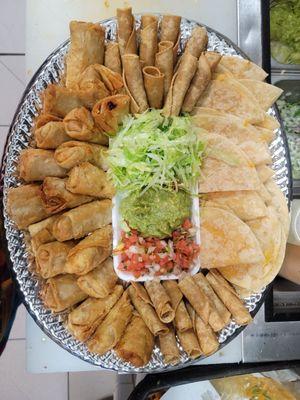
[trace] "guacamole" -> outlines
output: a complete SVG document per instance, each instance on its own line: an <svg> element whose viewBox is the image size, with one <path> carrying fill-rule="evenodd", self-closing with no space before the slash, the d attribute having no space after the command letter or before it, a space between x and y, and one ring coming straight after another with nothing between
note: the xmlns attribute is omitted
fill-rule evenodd
<svg viewBox="0 0 300 400"><path fill-rule="evenodd" d="M126 221L130 228L136 229L145 237L152 236L162 238L170 236L175 229L179 227L186 218L190 217L191 209L191 198L190 194L180 190L178 192L162 190L149 189L144 194L134 193L129 195L121 201L120 211L123 219Z"/></svg>

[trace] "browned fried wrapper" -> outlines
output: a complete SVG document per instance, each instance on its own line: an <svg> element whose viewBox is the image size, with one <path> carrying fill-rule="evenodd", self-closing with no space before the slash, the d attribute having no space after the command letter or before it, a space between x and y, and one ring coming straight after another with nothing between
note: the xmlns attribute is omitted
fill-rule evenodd
<svg viewBox="0 0 300 400"><path fill-rule="evenodd" d="M60 242L54 241L49 243L43 244L38 248L35 255L36 267L36 271L38 275L45 279L53 277L67 272L65 266L67 258L68 253L74 246L74 242L66 242L62 243Z"/></svg>
<svg viewBox="0 0 300 400"><path fill-rule="evenodd" d="M157 67L149 66L143 68L144 84L148 100L149 106L154 109L161 109L163 104L164 84L164 76Z"/></svg>
<svg viewBox="0 0 300 400"><path fill-rule="evenodd" d="M164 360L164 362L168 364L175 365L179 363L180 359L180 353L177 344L174 329L171 327L169 327L169 331L167 334L159 336L159 346L163 356Z"/></svg>
<svg viewBox="0 0 300 400"><path fill-rule="evenodd" d="M172 307L175 311L175 315L174 322L176 329L177 330L182 332L188 330L192 328L192 323L184 303L183 299L183 295L178 286L177 282L172 280L167 280L162 283L165 289L171 300Z"/></svg>
<svg viewBox="0 0 300 400"><path fill-rule="evenodd" d="M104 171L97 167L87 162L84 162L72 168L69 175L66 185L67 188L70 192L84 195L97 197L102 198L112 198L115 192L112 182L108 180L107 175Z"/></svg>
<svg viewBox="0 0 300 400"><path fill-rule="evenodd" d="M54 241L55 241L55 237L53 235L52 231L55 220L60 216L58 215L54 215L52 216L47 218L39 222L32 224L28 226L28 230L31 237L31 247L34 254L35 254L40 245Z"/></svg>
<svg viewBox="0 0 300 400"><path fill-rule="evenodd" d="M208 41L207 31L206 31L205 27L197 26L193 29L193 30L190 37L187 42L185 50L186 51L193 55L194 57L199 58L201 53L206 49Z"/></svg>
<svg viewBox="0 0 300 400"><path fill-rule="evenodd" d="M78 275L82 275L86 274L91 271L104 262L106 258L110 257L112 250L112 229L111 225L108 225L95 231L91 234L86 237L82 240L74 247L71 250L68 254L66 261L65 270L66 272L71 273Z"/></svg>
<svg viewBox="0 0 300 400"><path fill-rule="evenodd" d="M140 43L139 55L141 61L144 66L153 66L155 62L155 55L157 51L157 40L158 22L158 18L153 15L142 15L141 20Z"/></svg>
<svg viewBox="0 0 300 400"><path fill-rule="evenodd" d="M163 41L170 41L174 44L176 43L180 34L180 30L181 18L180 16L170 15L164 15L161 22L161 27L160 40Z"/></svg>
<svg viewBox="0 0 300 400"><path fill-rule="evenodd" d="M166 291L160 282L153 280L145 282L145 287L147 291L153 305L154 306L158 316L163 323L168 323L172 322L175 316L175 312L171 304L171 300Z"/></svg>
<svg viewBox="0 0 300 400"><path fill-rule="evenodd" d="M74 88L78 82L79 75L90 65L96 63L103 64L104 54L104 49L105 29L100 25L87 22L75 21L70 21L70 48L66 57L66 68L67 72L66 77L66 86L69 88Z"/></svg>
<svg viewBox="0 0 300 400"><path fill-rule="evenodd" d="M118 91L123 88L124 84L121 75L108 68L103 65L97 64L93 64L88 67L81 75L79 83L79 88L83 90L89 90L104 93L102 94L106 94L100 98L103 98Z"/></svg>
<svg viewBox="0 0 300 400"><path fill-rule="evenodd" d="M155 336L166 334L168 331L168 327L161 322L156 312L152 306L151 301L144 287L140 283L134 282L129 286L128 290L131 300L133 304L152 333Z"/></svg>
<svg viewBox="0 0 300 400"><path fill-rule="evenodd" d="M155 65L161 72L164 76L164 99L166 98L170 87L173 75L173 43L170 41L163 41L158 44L158 52L156 53L155 60Z"/></svg>
<svg viewBox="0 0 300 400"><path fill-rule="evenodd" d="M207 51L204 53L207 60L209 64L211 71L214 72L218 65L222 57L223 56L219 53L211 51Z"/></svg>
<svg viewBox="0 0 300 400"><path fill-rule="evenodd" d="M19 166L19 174L20 178L27 182L36 181L40 181L44 180L47 176L60 177L65 177L67 173L67 170L59 165L56 161L54 157L54 152L50 150L28 148L23 150L20 155Z"/></svg>
<svg viewBox="0 0 300 400"><path fill-rule="evenodd" d="M242 301L237 294L234 289L222 276L216 269L212 269L206 276L213 289L231 313L237 324L241 325L245 325L249 324L252 320L252 318L249 312L244 305Z"/></svg>
<svg viewBox="0 0 300 400"><path fill-rule="evenodd" d="M104 61L104 65L111 70L121 75L122 73L122 65L118 43L110 41L106 44L105 49Z"/></svg>
<svg viewBox="0 0 300 400"><path fill-rule="evenodd" d="M135 20L132 14L132 7L127 7L125 8L117 8L117 23L118 27L117 28L119 49L122 57L125 54L137 54L137 47L135 25Z"/></svg>
<svg viewBox="0 0 300 400"><path fill-rule="evenodd" d="M50 215L45 208L44 204L41 197L41 190L39 185L33 184L28 185L24 185L14 188L8 189L7 198L7 211L11 219L12 219L19 229L26 229L29 225L34 223L40 221Z"/></svg>
<svg viewBox="0 0 300 400"><path fill-rule="evenodd" d="M101 355L114 348L121 338L132 316L132 312L133 308L130 302L127 292L124 292L122 296L114 306L109 312L103 321L97 328L95 333L92 337L87 343L88 349L92 352Z"/></svg>
<svg viewBox="0 0 300 400"><path fill-rule="evenodd" d="M120 285L116 285L112 293L106 297L102 299L92 298L91 297L87 299L70 313L68 316L67 327L68 329L76 339L84 342L88 340L95 331L96 329L119 299L123 292L123 287Z"/></svg>
<svg viewBox="0 0 300 400"><path fill-rule="evenodd" d="M58 165L64 168L69 170L75 166L80 164L83 162L89 162L105 170L107 169L107 164L106 160L107 156L107 148L100 145L77 141L71 141L64 143L57 148L54 154L54 157Z"/></svg>
<svg viewBox="0 0 300 400"><path fill-rule="evenodd" d="M197 337L193 330L194 329L192 329L182 332L177 332L180 342L184 350L190 358L195 359L199 357L202 353Z"/></svg>
<svg viewBox="0 0 300 400"><path fill-rule="evenodd" d="M80 206L63 213L54 223L53 232L54 237L59 241L63 241L80 238L90 233L111 223L112 216L111 215L111 200L106 199L104 200L97 200Z"/></svg>
<svg viewBox="0 0 300 400"><path fill-rule="evenodd" d="M94 119L91 112L83 107L73 109L67 114L63 121L64 128L66 133L70 141L72 137L72 139L81 141L85 141L102 145L108 145L109 141L108 137L102 130L97 128L95 124Z"/></svg>
<svg viewBox="0 0 300 400"><path fill-rule="evenodd" d="M179 115L181 110L185 95L190 85L190 83L196 71L198 62L196 57L193 56L189 53L185 53L182 57L177 71L173 77L164 106L163 113L166 116L175 116Z"/></svg>
<svg viewBox="0 0 300 400"><path fill-rule="evenodd" d="M115 349L117 355L122 359L127 362L129 362L136 367L141 367L147 364L150 360L154 345L154 337L141 317L137 315L133 315L132 319L126 328L125 332Z"/></svg>
<svg viewBox="0 0 300 400"><path fill-rule="evenodd" d="M122 57L123 65L123 78L125 87L128 94L131 100L131 113L141 113L147 110L149 106L148 103L144 85L142 71L139 56L134 54L126 54Z"/></svg>
<svg viewBox="0 0 300 400"><path fill-rule="evenodd" d="M52 121L57 122L61 122L62 120L61 118L55 115L48 113L41 113L35 118L34 125L34 130L38 129L43 126Z"/></svg>
<svg viewBox="0 0 300 400"><path fill-rule="evenodd" d="M37 147L43 149L55 149L61 144L71 139L66 133L63 122L61 121L50 121L34 130L34 137Z"/></svg>
<svg viewBox="0 0 300 400"><path fill-rule="evenodd" d="M68 274L64 274L48 279L44 284L40 295L46 308L48 308L54 312L59 312L64 310L84 300L88 295L82 291L77 284L77 276Z"/></svg>
<svg viewBox="0 0 300 400"><path fill-rule="evenodd" d="M104 298L110 294L113 290L117 282L118 278L114 271L112 259L108 257L104 262L94 269L86 274L79 277L77 282L80 288L90 296L98 298Z"/></svg>

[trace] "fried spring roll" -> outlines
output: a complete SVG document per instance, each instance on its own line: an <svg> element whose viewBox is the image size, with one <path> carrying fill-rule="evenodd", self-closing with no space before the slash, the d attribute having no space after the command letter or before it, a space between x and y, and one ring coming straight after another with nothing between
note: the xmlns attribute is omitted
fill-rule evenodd
<svg viewBox="0 0 300 400"><path fill-rule="evenodd" d="M102 198L112 198L115 192L114 188L112 183L108 180L107 175L104 171L97 167L87 162L84 162L72 168L69 175L66 185L67 188L70 192L75 193Z"/></svg>
<svg viewBox="0 0 300 400"><path fill-rule="evenodd" d="M56 161L54 157L54 152L50 150L36 149L28 149L22 150L20 155L19 168L19 175L25 182L36 181L40 181L44 180L47 176L58 177L65 177L67 173L66 169L60 166Z"/></svg>
<svg viewBox="0 0 300 400"><path fill-rule="evenodd" d="M180 30L181 18L180 16L170 15L164 15L161 22L161 33L160 40L163 41L170 41L174 44L177 43L178 38L180 34Z"/></svg>
<svg viewBox="0 0 300 400"><path fill-rule="evenodd" d="M92 91L97 90L95 91L100 92L103 94L102 98L107 97L107 96L116 92L123 88L124 84L121 75L111 70L103 65L97 64L93 64L88 67L82 74L80 78L79 84L79 88L83 90L88 89Z"/></svg>
<svg viewBox="0 0 300 400"><path fill-rule="evenodd" d="M110 41L112 42L108 42L105 48L104 63L105 66L111 70L121 75L122 73L122 65L118 43L114 42Z"/></svg>
<svg viewBox="0 0 300 400"><path fill-rule="evenodd" d="M43 149L55 149L61 144L65 142L70 140L70 137L66 133L64 125L62 121L50 121L34 131L34 136L37 147Z"/></svg>
<svg viewBox="0 0 300 400"><path fill-rule="evenodd" d="M191 82L184 99L182 107L182 112L191 112L196 104L201 95L205 90L211 79L211 70L207 59L204 54L201 54L200 58L199 58L196 72Z"/></svg>
<svg viewBox="0 0 300 400"><path fill-rule="evenodd" d="M107 199L99 201L94 201L90 203L79 206L64 213L54 222L53 230L53 234L58 241L63 241L80 238L90 233L111 223L112 216L111 215L111 201Z"/></svg>
<svg viewBox="0 0 300 400"><path fill-rule="evenodd" d="M125 87L128 94L131 100L131 113L141 113L147 110L149 106L148 103L144 85L142 71L139 56L134 54L126 54L122 57L123 67L123 78Z"/></svg>
<svg viewBox="0 0 300 400"><path fill-rule="evenodd" d="M178 284L180 289L184 295L188 300L197 313L203 320L206 323L208 323L211 310L209 300L203 291L196 283L191 276L187 276Z"/></svg>
<svg viewBox="0 0 300 400"><path fill-rule="evenodd" d="M191 81L196 71L198 62L197 58L193 56L189 53L185 53L182 57L177 71L173 77L167 96L163 110L163 114L168 117L173 115L176 116L180 113L185 96L188 89Z"/></svg>
<svg viewBox="0 0 300 400"><path fill-rule="evenodd" d="M90 162L95 165L104 170L107 170L107 164L106 160L107 156L107 148L103 146L84 142L76 141L71 141L64 143L57 148L54 154L54 157L59 166L68 170L79 164L83 162Z"/></svg>
<svg viewBox="0 0 300 400"><path fill-rule="evenodd" d="M61 118L52 114L46 113L41 113L35 118L34 125L34 130L38 129L45 125L49 122L61 122L62 120Z"/></svg>
<svg viewBox="0 0 300 400"><path fill-rule="evenodd" d="M67 114L63 121L64 128L66 133L70 141L72 137L72 139L81 141L85 141L102 145L108 145L109 139L107 135L99 129L96 126L91 112L83 107L73 109Z"/></svg>
<svg viewBox="0 0 300 400"><path fill-rule="evenodd" d="M39 185L33 184L28 185L24 185L14 188L8 189L7 198L7 210L10 217L12 219L19 229L26 229L30 225L36 222L40 221L50 215L45 208L44 204L41 197L41 190Z"/></svg>
<svg viewBox="0 0 300 400"><path fill-rule="evenodd" d="M154 309L151 305L151 301L145 289L142 285L135 282L133 287L133 283L129 286L128 291L132 302L136 309L139 313L147 326L154 336L162 335L168 333L168 327L161 322L156 313Z"/></svg>
<svg viewBox="0 0 300 400"><path fill-rule="evenodd" d="M185 51L187 51L194 56L194 57L199 58L201 53L206 49L208 41L207 31L206 31L205 27L197 26L193 29L193 30L190 37L187 42L186 46Z"/></svg>
<svg viewBox="0 0 300 400"><path fill-rule="evenodd" d="M135 20L132 14L132 10L131 6L126 8L117 8L117 21L118 29L117 27L118 36L118 40L119 48L121 56L125 54L137 54L137 47L135 25Z"/></svg>
<svg viewBox="0 0 300 400"><path fill-rule="evenodd" d="M150 108L157 109L161 109L163 104L164 82L164 76L157 67L148 66L143 68L144 84L149 104Z"/></svg>
<svg viewBox="0 0 300 400"><path fill-rule="evenodd" d="M53 277L67 272L65 267L66 262L68 253L74 246L74 242L66 242L62 243L60 242L54 241L49 243L43 244L38 248L35 255L36 265L36 271L38 275L45 279Z"/></svg>
<svg viewBox="0 0 300 400"><path fill-rule="evenodd" d="M69 191L66 186L67 179L63 179L54 177L46 177L43 182L41 187L42 193L42 198L44 202L46 210L50 213L55 213L64 210L68 208L73 208L93 200L92 197L81 194L75 194Z"/></svg>
<svg viewBox="0 0 300 400"><path fill-rule="evenodd" d="M66 68L67 72L66 77L66 87L71 88L76 87L80 75L89 65L97 63L103 64L104 54L104 49L105 29L100 25L87 22L75 21L70 21L70 48L66 58Z"/></svg>
<svg viewBox="0 0 300 400"><path fill-rule="evenodd" d="M59 217L59 215L55 215L50 217L49 217L44 220L28 226L28 228L31 238L31 245L33 253L36 254L37 249L38 249L41 244L49 243L55 241L55 238L52 231L55 220Z"/></svg>
<svg viewBox="0 0 300 400"><path fill-rule="evenodd" d="M175 365L179 363L180 359L180 353L177 344L175 334L173 328L169 327L169 331L167 334L159 336L159 346L163 356L164 360L164 362L168 364Z"/></svg>
<svg viewBox="0 0 300 400"><path fill-rule="evenodd" d="M195 359L199 357L202 353L198 340L193 330L194 329L192 329L182 332L177 332L180 342L184 350L187 354L187 355L193 359Z"/></svg>
<svg viewBox="0 0 300 400"><path fill-rule="evenodd" d="M72 334L76 339L84 342L88 340L95 331L96 329L119 299L123 292L123 287L120 285L116 285L113 292L109 295L102 299L92 298L88 298L68 315L67 327Z"/></svg>
<svg viewBox="0 0 300 400"><path fill-rule="evenodd" d="M121 338L132 316L132 312L133 308L130 302L127 291L122 296L110 311L105 318L101 324L97 328L95 333L92 337L87 343L88 349L92 352L101 355L114 348Z"/></svg>
<svg viewBox="0 0 300 400"><path fill-rule="evenodd" d="M130 363L136 367L141 367L147 364L150 360L152 352L154 345L154 337L148 328L143 320L140 316L134 315L131 320L129 324L126 328L125 332L115 349L118 356L125 361Z"/></svg>
<svg viewBox="0 0 300 400"><path fill-rule="evenodd" d="M231 313L236 322L240 325L244 325L248 324L253 320L249 312L246 308L233 288L222 276L219 272L214 269L212 269L206 276L213 289Z"/></svg>
<svg viewBox="0 0 300 400"><path fill-rule="evenodd" d="M158 18L153 15L142 15L141 20L140 43L139 55L142 63L145 67L149 66L153 66L155 62L155 55L157 51L157 40L158 22Z"/></svg>
<svg viewBox="0 0 300 400"><path fill-rule="evenodd" d="M180 290L176 281L167 280L162 283L165 289L171 300L172 306L175 312L174 324L177 330L183 332L192 328L192 322L190 318L184 303L183 300L183 296Z"/></svg>
<svg viewBox="0 0 300 400"><path fill-rule="evenodd" d="M155 57L155 65L161 72L164 76L164 99L166 99L172 80L173 74L173 43L170 41L163 41L158 44L158 51Z"/></svg>
<svg viewBox="0 0 300 400"><path fill-rule="evenodd" d="M117 282L118 278L114 270L112 260L113 259L109 258L101 264L99 266L88 273L78 278L78 284L81 289L90 296L98 298L104 298L110 294L113 290Z"/></svg>
<svg viewBox="0 0 300 400"><path fill-rule="evenodd" d="M145 282L145 287L147 291L153 305L160 319L164 323L168 323L172 322L175 316L175 312L171 305L171 300L161 283L157 281L154 280Z"/></svg>
<svg viewBox="0 0 300 400"><path fill-rule="evenodd" d="M44 284L40 294L46 308L48 308L54 312L59 312L64 310L84 300L88 296L79 287L77 283L77 276L67 274L63 275L59 275L55 277L48 279Z"/></svg>
<svg viewBox="0 0 300 400"><path fill-rule="evenodd" d="M69 273L73 273L77 275L82 275L86 274L94 269L101 264L108 258L111 253L112 249L112 229L110 224L104 227L95 231L90 235L86 237L82 240L74 247L70 251L66 260L65 270Z"/></svg>

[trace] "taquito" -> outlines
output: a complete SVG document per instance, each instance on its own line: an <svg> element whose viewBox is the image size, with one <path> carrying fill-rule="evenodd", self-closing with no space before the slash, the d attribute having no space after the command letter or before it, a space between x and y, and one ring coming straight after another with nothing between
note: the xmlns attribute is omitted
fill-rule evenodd
<svg viewBox="0 0 300 400"><path fill-rule="evenodd" d="M191 35L187 42L185 49L185 51L186 51L193 55L194 57L199 58L201 53L205 50L208 42L208 39L207 32L205 28L206 27L196 26L192 31Z"/></svg>
<svg viewBox="0 0 300 400"><path fill-rule="evenodd" d="M117 33L119 48L121 56L125 54L137 54L137 47L135 25L135 20L132 14L132 7L127 7L125 8L117 8Z"/></svg>
<svg viewBox="0 0 300 400"><path fill-rule="evenodd" d="M148 66L143 68L144 84L150 108L157 109L161 109L163 104L164 86L164 76L157 67Z"/></svg>
<svg viewBox="0 0 300 400"><path fill-rule="evenodd" d="M164 76L164 99L166 99L172 80L173 74L173 43L170 41L163 41L158 44L158 51L155 57L155 65Z"/></svg>
<svg viewBox="0 0 300 400"><path fill-rule="evenodd" d="M145 282L145 287L158 316L163 323L168 323L172 322L175 316L175 312L171 305L171 300L166 291L160 282L153 280Z"/></svg>
<svg viewBox="0 0 300 400"><path fill-rule="evenodd" d="M193 330L194 329L192 329L182 332L177 332L180 342L184 350L190 358L195 359L199 357L202 353L198 340Z"/></svg>
<svg viewBox="0 0 300 400"><path fill-rule="evenodd" d="M168 364L175 365L179 363L180 359L180 353L177 344L175 335L173 327L169 327L169 331L167 334L159 336L159 346L163 356L164 360L164 362Z"/></svg>
<svg viewBox="0 0 300 400"><path fill-rule="evenodd" d="M160 41L170 41L174 44L177 43L180 32L181 17L180 16L170 15L164 15L161 22L161 26Z"/></svg>
<svg viewBox="0 0 300 400"><path fill-rule="evenodd" d="M219 53L212 51L207 51L204 53L210 67L212 73L213 72L214 72L218 66L222 58L222 55Z"/></svg>
<svg viewBox="0 0 300 400"><path fill-rule="evenodd" d="M139 53L140 60L143 66L147 67L148 66L154 66L155 60L155 55L157 51L157 41L158 21L158 17L153 15L149 15L145 14L141 18L140 44Z"/></svg>
<svg viewBox="0 0 300 400"><path fill-rule="evenodd" d="M106 44L105 48L104 61L104 65L111 70L121 75L122 73L122 65L118 43L110 41Z"/></svg>

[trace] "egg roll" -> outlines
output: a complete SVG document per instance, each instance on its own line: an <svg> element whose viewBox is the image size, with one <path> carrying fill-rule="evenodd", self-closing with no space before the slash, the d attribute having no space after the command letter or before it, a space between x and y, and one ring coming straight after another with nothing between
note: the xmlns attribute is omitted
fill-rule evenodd
<svg viewBox="0 0 300 400"><path fill-rule="evenodd" d="M77 340L85 342L92 336L96 329L119 299L123 292L123 287L120 285L116 285L113 292L109 295L102 299L92 298L90 297L83 302L68 315L67 328Z"/></svg>
<svg viewBox="0 0 300 400"><path fill-rule="evenodd" d="M131 100L131 113L141 113L147 110L149 106L148 103L144 85L142 71L139 56L135 54L126 54L122 57L123 67L123 78L125 87L128 94Z"/></svg>
<svg viewBox="0 0 300 400"><path fill-rule="evenodd" d="M67 256L69 252L75 244L71 241L62 243L57 241L52 242L40 245L36 252L35 256L36 266L36 271L38 275L45 279L49 278L68 272L66 269L66 264Z"/></svg>
<svg viewBox="0 0 300 400"><path fill-rule="evenodd" d="M55 149L61 144L72 139L67 135L62 121L50 121L39 128L34 130L34 137L37 147L43 149Z"/></svg>
<svg viewBox="0 0 300 400"><path fill-rule="evenodd" d="M182 280L178 284L181 291L190 303L195 310L198 315L202 318L205 323L208 323L211 310L209 300L206 295L201 288L197 285L192 276L188 275Z"/></svg>
<svg viewBox="0 0 300 400"><path fill-rule="evenodd" d="M110 198L110 199L114 196L115 192L112 182L108 180L107 175L104 171L97 167L87 162L85 162L73 167L69 174L68 181L67 179L66 187L70 192L84 195L97 197L102 198Z"/></svg>
<svg viewBox="0 0 300 400"><path fill-rule="evenodd" d="M33 149L29 148L22 150L20 155L19 166L19 174L20 178L27 182L36 181L40 181L44 180L47 176L58 177L65 177L67 173L67 170L59 165L56 161L54 156L54 152L50 150L38 149Z"/></svg>
<svg viewBox="0 0 300 400"><path fill-rule="evenodd" d="M93 200L92 196L88 196L81 194L75 194L69 191L66 185L68 179L64 179L53 177L46 177L43 182L41 186L42 196L46 209L50 213L55 213L64 210L68 208L73 208Z"/></svg>
<svg viewBox="0 0 300 400"><path fill-rule="evenodd" d="M178 337L182 346L184 350L190 358L195 359L199 357L202 353L197 337L192 329L186 331L182 332L177 332Z"/></svg>
<svg viewBox="0 0 300 400"><path fill-rule="evenodd" d="M147 326L154 336L162 335L168 333L168 327L161 322L156 312L152 306L151 301L145 289L140 283L134 282L129 286L128 291L132 302L134 306L141 316Z"/></svg>
<svg viewBox="0 0 300 400"><path fill-rule="evenodd" d="M70 48L66 57L66 87L71 88L76 87L80 75L89 65L97 63L103 64L104 58L104 50L105 30L101 25L88 22L76 21L71 21L69 26L70 30Z"/></svg>
<svg viewBox="0 0 300 400"><path fill-rule="evenodd" d="M163 104L164 82L164 76L157 67L148 66L143 68L144 84L149 104L150 108L157 109L161 109Z"/></svg>
<svg viewBox="0 0 300 400"><path fill-rule="evenodd" d="M33 184L24 185L14 188L8 189L7 194L7 211L11 219L12 219L19 229L26 229L28 226L45 218L49 215L45 207L41 197L41 190L39 185Z"/></svg>
<svg viewBox="0 0 300 400"><path fill-rule="evenodd" d="M246 325L248 324L253 320L249 312L238 295L235 291L233 287L227 282L217 270L213 269L206 275L206 277L213 289L231 313L233 317L238 325Z"/></svg>
<svg viewBox="0 0 300 400"><path fill-rule="evenodd" d="M78 284L80 288L90 296L98 298L103 298L109 295L113 291L118 279L113 267L112 259L109 258L97 267L88 273L78 278Z"/></svg>
<svg viewBox="0 0 300 400"><path fill-rule="evenodd" d="M102 145L108 145L109 141L108 137L102 130L97 128L95 124L94 119L91 112L83 107L73 109L67 114L63 121L64 128L66 133L70 141L72 137L72 139L80 141L85 141Z"/></svg>
<svg viewBox="0 0 300 400"><path fill-rule="evenodd" d="M155 65L160 71L164 76L164 87L163 91L164 95L164 99L166 99L171 83L173 75L173 43L170 41L163 41L158 44L158 51L155 57Z"/></svg>
<svg viewBox="0 0 300 400"><path fill-rule="evenodd" d="M94 269L98 266L108 258L112 251L112 228L110 224L104 227L95 231L90 235L86 237L82 240L74 247L70 251L67 256L65 268L66 272L71 273L78 275L82 275L86 274Z"/></svg>
<svg viewBox="0 0 300 400"><path fill-rule="evenodd" d="M60 312L82 301L87 298L87 294L81 290L77 283L77 276L69 274L65 274L63 275L59 275L48 279L43 285L40 295L44 303L44 306L54 312Z"/></svg>
<svg viewBox="0 0 300 400"><path fill-rule="evenodd" d="M158 22L158 18L153 15L148 15L144 14L141 18L140 44L139 52L139 56L143 66L147 67L148 66L154 66L155 60L155 55L157 51L157 40Z"/></svg>
<svg viewBox="0 0 300 400"><path fill-rule="evenodd" d="M35 254L40 245L43 244L55 241L55 238L52 231L55 220L60 216L58 215L54 215L52 216L47 218L41 221L34 224L29 225L28 227L29 233L31 237L31 245L33 253Z"/></svg>
<svg viewBox="0 0 300 400"><path fill-rule="evenodd" d="M183 332L192 328L192 322L190 318L184 303L183 299L183 295L180 290L176 281L171 280L167 280L162 283L165 289L171 300L172 307L175 311L174 324L177 330Z"/></svg>
<svg viewBox="0 0 300 400"><path fill-rule="evenodd" d="M104 200L91 202L72 209L64 213L54 222L53 231L54 237L59 241L63 241L80 238L90 233L111 223L112 218L111 211L111 201L107 199Z"/></svg>
<svg viewBox="0 0 300 400"><path fill-rule="evenodd" d="M68 170L81 163L86 161L91 163L107 171L107 164L106 160L107 156L107 148L100 145L77 141L70 141L65 143L60 146L55 150L54 157L59 166Z"/></svg>
<svg viewBox="0 0 300 400"><path fill-rule="evenodd" d="M199 58L201 53L206 49L208 41L207 31L206 31L205 27L197 26L192 30L192 31L191 35L186 44L185 51L186 51L193 55L194 57Z"/></svg>
<svg viewBox="0 0 300 400"><path fill-rule="evenodd" d="M34 121L34 130L38 129L45 125L49 122L61 122L62 120L61 118L55 115L48 113L42 113L38 114Z"/></svg>
<svg viewBox="0 0 300 400"><path fill-rule="evenodd" d="M150 360L154 345L154 337L150 331L141 317L134 314L130 322L127 326L123 336L117 345L115 349L116 353L120 358L126 362L130 362L133 366L137 367L141 367L146 365Z"/></svg>
<svg viewBox="0 0 300 400"><path fill-rule="evenodd" d="M169 327L169 331L167 334L159 336L159 346L163 356L164 362L168 364L175 365L179 363L180 359L180 354L175 335L174 331L172 327Z"/></svg>
<svg viewBox="0 0 300 400"><path fill-rule="evenodd" d="M145 287L158 316L163 323L168 323L172 322L175 316L175 312L171 305L171 300L166 291L160 282L153 280L145 282Z"/></svg>
<svg viewBox="0 0 300 400"><path fill-rule="evenodd" d="M118 43L110 41L106 45L105 50L104 61L104 65L111 70L117 73L122 74L122 65Z"/></svg>
<svg viewBox="0 0 300 400"><path fill-rule="evenodd" d="M96 103L93 108L92 113L95 123L96 127L108 135L111 136L115 135L119 128L119 125L122 124L124 117L129 113L130 101L130 97L126 95L122 94L115 94L117 95L110 96Z"/></svg>
<svg viewBox="0 0 300 400"><path fill-rule="evenodd" d="M135 25L135 20L132 14L132 7L127 7L125 8L117 8L117 33L119 48L121 56L125 54L137 54L137 47Z"/></svg>
<svg viewBox="0 0 300 400"><path fill-rule="evenodd" d="M95 333L92 337L87 343L88 349L92 352L101 355L114 348L121 338L132 316L132 312L133 308L130 302L127 292L124 292L122 296L110 311L105 318L101 324L97 328Z"/></svg>
<svg viewBox="0 0 300 400"><path fill-rule="evenodd" d="M115 93L123 88L124 84L121 75L111 70L103 65L97 64L93 64L88 67L81 75L79 82L79 88L83 90L87 90L93 92L101 92L101 99Z"/></svg>
<svg viewBox="0 0 300 400"><path fill-rule="evenodd" d="M163 110L163 114L168 117L171 116L178 116L180 113L184 99L197 68L198 62L197 58L193 56L189 53L185 53L182 57L177 71L173 77L167 96Z"/></svg>

